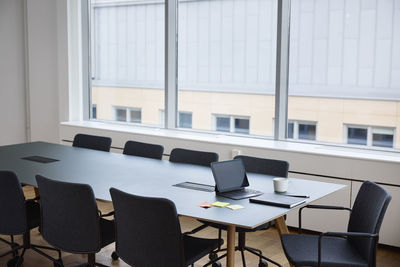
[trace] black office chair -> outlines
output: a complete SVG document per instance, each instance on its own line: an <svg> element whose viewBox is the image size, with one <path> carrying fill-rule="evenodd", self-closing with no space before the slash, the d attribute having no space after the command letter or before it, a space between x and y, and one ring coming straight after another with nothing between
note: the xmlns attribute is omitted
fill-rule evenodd
<svg viewBox="0 0 400 267"><path fill-rule="evenodd" d="M54 247L67 252L81 254L88 254L88 261L84 266L106 266L95 262L95 254L104 247L115 241L114 222L103 218L111 215L113 213L102 215L98 209L94 194L90 185L63 182L51 180L37 174L36 178L41 198L41 232L45 240ZM64 266L61 257L57 260L53 260L55 266Z"/></svg>
<svg viewBox="0 0 400 267"><path fill-rule="evenodd" d="M285 161L253 157L247 156L239 155L234 158L237 159L241 159L244 164L246 172L262 174L281 177L288 177L289 163ZM269 265L266 261L268 261L280 267L280 264L262 255L262 251L258 249L246 246L246 238L245 234L248 232L253 232L267 229L275 223L269 222L258 227L254 229L250 229L238 227L235 229L238 234L238 246L235 247L235 250L241 252L243 266L246 266L246 262L244 252L247 251L259 257L259 267L264 267ZM227 227L224 225L216 223L202 221L205 225L200 226L189 233L191 234L195 233L204 228L210 226L219 229L218 235L220 238L223 230L227 230ZM217 254L210 254L210 259L218 258ZM227 250L219 248L216 253ZM225 253L222 257L226 257Z"/></svg>
<svg viewBox="0 0 400 267"><path fill-rule="evenodd" d="M73 146L76 147L85 148L90 149L108 152L110 151L112 139L108 137L99 136L83 134L78 134L74 136Z"/></svg>
<svg viewBox="0 0 400 267"><path fill-rule="evenodd" d="M10 235L12 241L10 242L2 238L0 240L10 246L12 249L0 255L2 257L10 254L14 257L7 262L7 267L12 267L21 266L25 252L28 248L42 255L43 255L41 249L57 250L53 248L32 244L30 242L30 230L40 226L40 205L34 200L25 200L24 194L18 179L14 172L7 171L0 171L0 211L2 215L0 217L0 234L5 235ZM20 245L14 241L14 235L20 235L23 234L23 245ZM22 253L19 255L19 249L23 249Z"/></svg>
<svg viewBox="0 0 400 267"><path fill-rule="evenodd" d="M217 153L192 150L179 148L175 148L171 151L169 159L170 162L184 163L205 166L210 167L211 162L217 162L219 157Z"/></svg>
<svg viewBox="0 0 400 267"><path fill-rule="evenodd" d="M116 233L116 250L120 257L128 264L132 266L155 266L172 267L193 265L197 261L215 249L224 242L222 239L205 239L182 235L176 208L173 202L167 199L137 196L128 194L112 187L110 191L115 211Z"/></svg>
<svg viewBox="0 0 400 267"><path fill-rule="evenodd" d="M358 266L372 267L376 265L376 251L379 231L387 208L391 199L391 195L384 189L380 186L370 181L366 181L362 185L354 202L353 209L343 207L314 205L309 205L303 208L350 210L350 215L347 232L332 232L322 233L318 236L313 235L293 234L283 234L281 238L284 251L289 262L296 266ZM299 214L299 231L301 234L301 214L302 208Z"/></svg>
<svg viewBox="0 0 400 267"><path fill-rule="evenodd" d="M164 148L162 145L152 144L134 141L127 141L124 147L123 154L135 156L145 157L149 158L158 159L162 159Z"/></svg>

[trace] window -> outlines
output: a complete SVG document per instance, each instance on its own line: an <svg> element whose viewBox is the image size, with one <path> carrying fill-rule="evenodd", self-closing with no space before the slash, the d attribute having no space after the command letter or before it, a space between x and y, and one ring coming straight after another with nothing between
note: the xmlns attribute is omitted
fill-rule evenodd
<svg viewBox="0 0 400 267"><path fill-rule="evenodd" d="M400 50L395 48L400 47L400 5L397 0L359 1L307 0L283 1L291 5L278 10L278 0L184 0L170 1L167 7L164 0L88 0L90 12L88 36L90 36L88 47L91 86L88 97L93 102L85 105L92 117L101 120L114 120L139 123L169 128L183 128L270 137L280 140L299 140L326 143L357 145L379 148L400 148L397 131L400 127ZM116 110L112 107L137 107L140 111ZM343 129L343 125L367 125L347 128ZM164 113L166 101L169 109ZM163 123L167 115L169 123ZM146 116L141 116L142 109Z"/></svg>
<svg viewBox="0 0 400 267"><path fill-rule="evenodd" d="M216 116L216 131L229 132L231 131L231 118L229 117Z"/></svg>
<svg viewBox="0 0 400 267"><path fill-rule="evenodd" d="M374 147L395 147L395 131L400 125L398 107L400 100L400 50L394 48L400 47L400 8L397 0L379 0L369 1L351 0L341 1L321 0L313 1L300 0L291 2L291 12L289 78L288 117L301 121L314 121L318 123L318 135L315 126L298 125L298 138L320 142L341 143ZM288 138L295 139L297 125L288 124ZM368 125L366 126L347 126L343 135L343 124L352 125ZM380 125L383 127L367 126L369 125Z"/></svg>
<svg viewBox="0 0 400 267"><path fill-rule="evenodd" d="M288 124L288 133L287 135L289 139L308 140L316 140L316 123L314 122L298 121L289 121Z"/></svg>
<svg viewBox="0 0 400 267"><path fill-rule="evenodd" d="M134 1L126 0L88 0L90 11L90 48L91 78L90 99L97 104L97 113L92 112L92 117L101 120L113 120L140 123L158 126L158 110L164 108L164 69L165 39L164 35L165 23L165 1L155 0ZM115 107L135 106L139 110L132 110L116 109L114 113L110 111ZM146 110L146 116L142 118L140 110Z"/></svg>
<svg viewBox="0 0 400 267"><path fill-rule="evenodd" d="M97 105L96 104L92 104L92 118L95 119L97 118Z"/></svg>
<svg viewBox="0 0 400 267"><path fill-rule="evenodd" d="M394 147L394 131L393 129L373 128L372 131L372 145L375 146L383 147L387 147L391 148Z"/></svg>
<svg viewBox="0 0 400 267"><path fill-rule="evenodd" d="M394 148L394 137L395 129L391 128L386 128L370 126L363 126L345 125L345 139L347 139L347 144L352 144L356 145L369 146L379 147Z"/></svg>
<svg viewBox="0 0 400 267"><path fill-rule="evenodd" d="M242 134L249 134L250 124L250 118L241 117L224 115L214 115L215 125L215 130L221 132L228 132Z"/></svg>
<svg viewBox="0 0 400 267"><path fill-rule="evenodd" d="M274 117L275 97L276 28L277 24L277 0L196 0L192 1L178 0L178 109L183 110L189 106L193 108L193 113L198 115L201 120L192 125L194 129L226 132L264 136L273 136L273 126L270 118ZM225 114L235 114L239 116L252 116L254 122L250 126L248 119L225 117L221 116L217 117L214 126L212 120L212 113Z"/></svg>
<svg viewBox="0 0 400 267"><path fill-rule="evenodd" d="M178 125L179 128L192 128L192 113L190 112L179 112Z"/></svg>
<svg viewBox="0 0 400 267"><path fill-rule="evenodd" d="M141 123L142 119L142 113L140 108L134 108L118 107L114 107L114 120L117 121L124 122Z"/></svg>
<svg viewBox="0 0 400 267"><path fill-rule="evenodd" d="M181 128L192 128L192 113L190 112L179 112L178 123L178 127ZM165 117L165 111L163 110L159 110L159 123L161 126L164 125Z"/></svg>
<svg viewBox="0 0 400 267"><path fill-rule="evenodd" d="M347 139L347 143L350 144L363 145L367 145L368 133L368 128L350 127L348 127L347 134L348 134Z"/></svg>

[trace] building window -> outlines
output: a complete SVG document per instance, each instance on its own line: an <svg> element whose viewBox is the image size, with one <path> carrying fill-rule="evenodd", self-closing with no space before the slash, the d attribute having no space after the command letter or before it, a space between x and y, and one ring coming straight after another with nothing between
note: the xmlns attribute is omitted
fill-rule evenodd
<svg viewBox="0 0 400 267"><path fill-rule="evenodd" d="M316 123L314 122L300 121L289 121L288 124L288 134L287 132L288 139L305 140L316 140Z"/></svg>
<svg viewBox="0 0 400 267"><path fill-rule="evenodd" d="M178 125L179 128L192 128L192 113L190 112L179 112Z"/></svg>
<svg viewBox="0 0 400 267"><path fill-rule="evenodd" d="M368 133L368 128L352 127L348 127L347 130L347 142L348 144L363 145L367 145Z"/></svg>
<svg viewBox="0 0 400 267"><path fill-rule="evenodd" d="M96 104L92 104L92 117L93 119L97 119L97 105Z"/></svg>
<svg viewBox="0 0 400 267"><path fill-rule="evenodd" d="M137 123L141 123L142 119L142 113L140 108L117 107L114 107L114 120L122 122L128 122Z"/></svg>
<svg viewBox="0 0 400 267"><path fill-rule="evenodd" d="M159 109L159 124L162 128L165 124L165 111L163 109Z"/></svg>
<svg viewBox="0 0 400 267"><path fill-rule="evenodd" d="M372 128L372 146L385 147L393 148L394 146L394 129L373 128Z"/></svg>
<svg viewBox="0 0 400 267"><path fill-rule="evenodd" d="M185 112L179 111L178 123L178 127L181 128L192 128L192 112ZM165 122L165 111L162 109L160 109L159 112L159 122L160 126L163 126Z"/></svg>
<svg viewBox="0 0 400 267"><path fill-rule="evenodd" d="M215 119L214 118L215 124L215 130L221 132L228 132L242 134L249 134L250 118L248 117L243 117L227 115L214 115Z"/></svg>
<svg viewBox="0 0 400 267"><path fill-rule="evenodd" d="M345 125L345 140L347 140L347 144L367 146L381 147L392 148L394 147L394 138L395 128L389 128L370 126L363 126Z"/></svg>

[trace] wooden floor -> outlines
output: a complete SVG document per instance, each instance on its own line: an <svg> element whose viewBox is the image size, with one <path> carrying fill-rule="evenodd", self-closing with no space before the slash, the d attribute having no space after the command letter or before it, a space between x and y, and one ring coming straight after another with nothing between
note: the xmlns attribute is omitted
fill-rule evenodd
<svg viewBox="0 0 400 267"><path fill-rule="evenodd" d="M247 235L247 245L261 249L266 256L280 263L285 267L289 266L282 249L277 231L273 228L264 231L260 231L255 233L251 233ZM400 266L400 249L386 248L379 248L377 258L377 267L395 267ZM53 266L52 262L36 253L31 250L27 250L24 259L23 267L38 266ZM97 261L108 266L129 266L120 260L112 262L110 255L114 250L114 244L111 244L98 253L96 256ZM85 262L85 256L66 253L63 253L63 259L65 266L73 266ZM181 218L181 222L182 232L190 230L200 224L197 221L189 218ZM36 229L31 232L32 244L38 244L45 245L46 243ZM198 236L214 238L218 235L215 229L207 228L198 233ZM246 252L247 267L258 266L258 258ZM111 211L112 207L110 203L98 201L99 208L104 212ZM6 266L7 261L12 257L10 256L0 258L0 266ZM0 254L5 252L10 248L0 241ZM240 252L236 252L236 266L242 266ZM32 192L30 188L24 189L27 198L32 196ZM195 264L195 266L201 266L207 262L207 257ZM225 266L225 260L221 260L222 265ZM17 241L21 243L21 238L18 236ZM226 236L222 237L226 240ZM57 256L54 253L52 255Z"/></svg>

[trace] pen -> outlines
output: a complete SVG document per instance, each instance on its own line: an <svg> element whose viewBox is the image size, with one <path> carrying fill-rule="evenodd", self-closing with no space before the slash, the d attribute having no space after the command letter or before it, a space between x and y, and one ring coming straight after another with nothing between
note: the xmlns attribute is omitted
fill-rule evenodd
<svg viewBox="0 0 400 267"><path fill-rule="evenodd" d="M310 198L310 196L304 195L295 195L285 194L285 196L293 197L302 198Z"/></svg>

